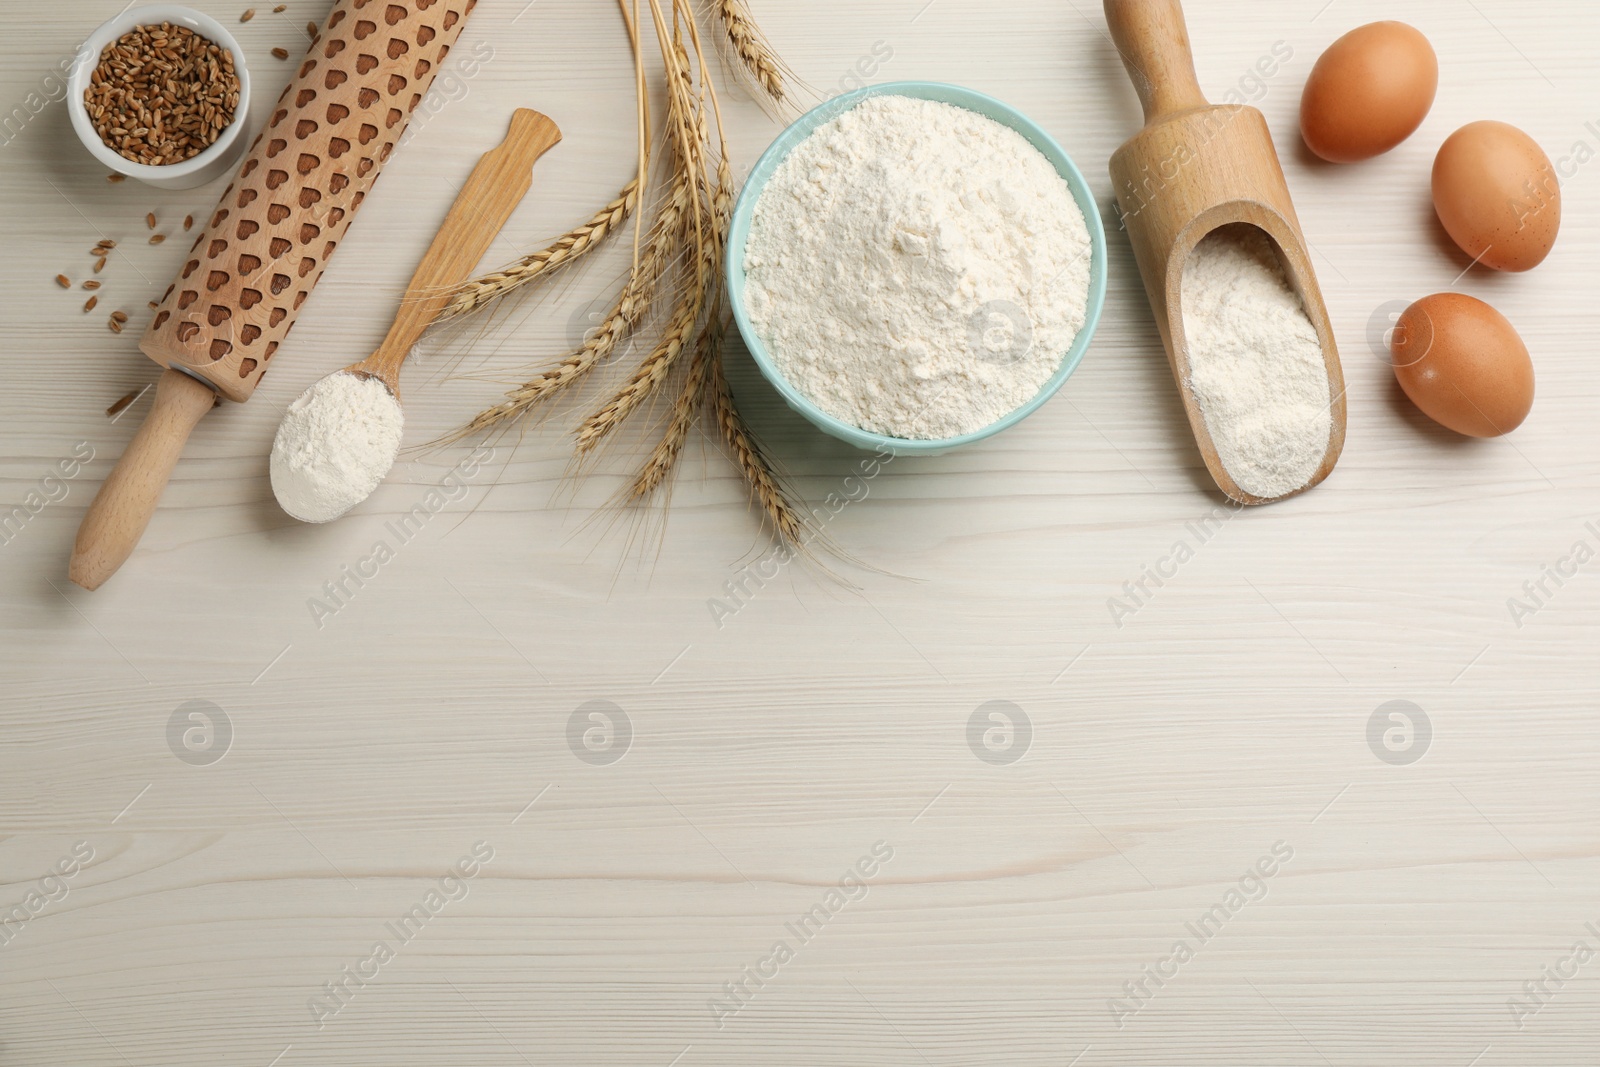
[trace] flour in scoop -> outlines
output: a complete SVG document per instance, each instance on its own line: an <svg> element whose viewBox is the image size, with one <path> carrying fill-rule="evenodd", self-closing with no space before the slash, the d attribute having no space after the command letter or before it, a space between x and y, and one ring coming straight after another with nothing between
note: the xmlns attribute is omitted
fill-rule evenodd
<svg viewBox="0 0 1600 1067"><path fill-rule="evenodd" d="M401 444L404 416L399 402L379 379L340 371L319 380L289 406L277 432L270 457L271 485L285 512L302 521L318 523L334 520L370 495L391 469Z"/></svg>
<svg viewBox="0 0 1600 1067"><path fill-rule="evenodd" d="M823 411L856 427L902 439L943 439L982 430L1033 399L1056 372L1085 322L1090 290L1091 240L1083 214L1055 166L1017 131L974 112L937 101L881 95L868 99L819 128L794 148L772 175L756 206L744 255L746 302L752 324L782 376Z"/></svg>
<svg viewBox="0 0 1600 1067"><path fill-rule="evenodd" d="M1223 466L1242 490L1265 499L1277 498L1304 487L1316 473L1327 451L1332 431L1332 402L1326 365L1317 333L1298 295L1285 276L1270 239L1255 226L1239 224L1219 228L1201 240L1184 264L1181 282L1182 321L1187 343L1191 387Z"/></svg>

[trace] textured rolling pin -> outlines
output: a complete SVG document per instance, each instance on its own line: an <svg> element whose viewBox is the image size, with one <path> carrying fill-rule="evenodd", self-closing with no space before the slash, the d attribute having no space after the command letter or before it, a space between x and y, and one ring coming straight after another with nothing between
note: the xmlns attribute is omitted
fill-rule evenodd
<svg viewBox="0 0 1600 1067"><path fill-rule="evenodd" d="M247 401L268 365L443 62L477 0L338 0L205 229L190 251L178 278L162 297L140 348L167 369L159 379L151 412L95 498L78 532L68 573L73 582L94 590L121 566L141 538L190 432L219 397L238 402Z"/></svg>

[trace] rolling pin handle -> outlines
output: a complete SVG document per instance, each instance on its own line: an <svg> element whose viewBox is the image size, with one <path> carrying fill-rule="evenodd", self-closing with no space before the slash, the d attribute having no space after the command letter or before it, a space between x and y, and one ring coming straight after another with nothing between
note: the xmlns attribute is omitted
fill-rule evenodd
<svg viewBox="0 0 1600 1067"><path fill-rule="evenodd" d="M159 378L151 411L93 500L77 534L69 568L69 579L88 590L97 589L129 557L145 530L193 427L217 403L217 394L209 385L181 371L167 368Z"/></svg>
<svg viewBox="0 0 1600 1067"><path fill-rule="evenodd" d="M1208 105L1196 76L1190 42L1180 0L1104 0L1105 14L1112 38L1139 96L1147 126L1166 116Z"/></svg>

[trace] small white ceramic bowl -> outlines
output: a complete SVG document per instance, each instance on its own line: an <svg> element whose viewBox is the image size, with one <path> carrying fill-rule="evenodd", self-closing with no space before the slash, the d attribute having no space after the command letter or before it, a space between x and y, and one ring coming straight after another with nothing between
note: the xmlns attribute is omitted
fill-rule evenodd
<svg viewBox="0 0 1600 1067"><path fill-rule="evenodd" d="M225 27L200 11L174 4L152 4L134 7L103 23L79 47L69 79L67 100L73 128L86 149L107 168L158 188L185 189L202 185L234 169L246 145L244 131L249 116L250 80L244 54L237 41ZM104 48L138 26L165 23L185 26L231 52L239 84L239 100L233 121L209 148L184 162L158 166L142 164L128 160L106 145L95 130L85 105L84 95Z"/></svg>

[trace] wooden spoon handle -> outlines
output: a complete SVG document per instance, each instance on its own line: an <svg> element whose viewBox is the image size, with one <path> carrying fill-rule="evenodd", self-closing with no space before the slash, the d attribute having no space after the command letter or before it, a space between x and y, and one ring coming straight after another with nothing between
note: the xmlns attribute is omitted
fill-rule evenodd
<svg viewBox="0 0 1600 1067"><path fill-rule="evenodd" d="M159 378L151 411L92 502L78 532L69 567L69 579L88 590L95 590L127 560L146 528L192 429L217 401L217 393L205 383L179 370L167 369Z"/></svg>
<svg viewBox="0 0 1600 1067"><path fill-rule="evenodd" d="M1171 114L1209 105L1197 81L1189 37L1180 0L1104 0L1106 18L1112 37L1141 101L1147 126Z"/></svg>
<svg viewBox="0 0 1600 1067"><path fill-rule="evenodd" d="M508 133L503 143L483 155L462 189L411 280L394 323L380 347L364 365L367 370L386 379L393 388L399 367L414 344L452 297L451 289L467 279L530 187L532 165L561 139L561 132L551 119L531 109L516 109Z"/></svg>

